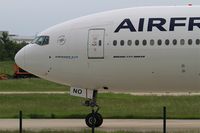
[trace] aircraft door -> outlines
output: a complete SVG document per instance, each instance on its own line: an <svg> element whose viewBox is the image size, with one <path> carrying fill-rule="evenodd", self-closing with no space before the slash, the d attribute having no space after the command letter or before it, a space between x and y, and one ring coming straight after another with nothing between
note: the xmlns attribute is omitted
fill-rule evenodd
<svg viewBox="0 0 200 133"><path fill-rule="evenodd" d="M104 59L104 49L105 33L105 29L91 29L90 31L89 29L88 42L88 59Z"/></svg>

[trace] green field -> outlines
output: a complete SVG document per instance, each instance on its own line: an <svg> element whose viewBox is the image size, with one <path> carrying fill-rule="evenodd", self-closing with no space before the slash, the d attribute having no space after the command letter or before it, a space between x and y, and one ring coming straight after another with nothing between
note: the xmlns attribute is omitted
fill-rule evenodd
<svg viewBox="0 0 200 133"><path fill-rule="evenodd" d="M4 80L0 81L0 93L1 91L5 92L14 91L20 92L25 91L68 91L70 87L62 85L47 81L42 79L36 78L31 78L29 79L16 79Z"/></svg>
<svg viewBox="0 0 200 133"><path fill-rule="evenodd" d="M122 94L100 94L98 98L98 102L101 107L100 114L101 112L104 118L116 118L143 119L141 118L147 119L162 118L162 110L163 106L167 106L168 118L191 119L200 119L200 96L182 96L178 97L168 96L161 97L157 96L134 96ZM0 118L17 118L19 110L22 110L25 118L83 118L91 111L90 108L82 106L81 104L84 100L84 99L71 96L67 94L57 94L52 95L40 94L31 94L27 95L0 95Z"/></svg>

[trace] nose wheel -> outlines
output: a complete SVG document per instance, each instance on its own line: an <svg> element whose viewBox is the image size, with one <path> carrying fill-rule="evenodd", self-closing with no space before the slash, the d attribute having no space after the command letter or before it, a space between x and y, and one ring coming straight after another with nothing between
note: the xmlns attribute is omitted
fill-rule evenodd
<svg viewBox="0 0 200 133"><path fill-rule="evenodd" d="M87 115L85 119L86 125L91 128L93 127L93 123L95 127L100 127L101 126L103 122L103 118L102 118L101 114L97 113L93 113L95 114L91 113Z"/></svg>
<svg viewBox="0 0 200 133"><path fill-rule="evenodd" d="M84 105L92 108L92 113L88 114L85 119L85 122L88 127L92 128L93 126L96 127L100 127L103 123L103 119L102 115L98 113L98 112L100 108L96 103L97 91L94 91L93 99L87 100ZM96 110L96 111L93 110L97 109Z"/></svg>

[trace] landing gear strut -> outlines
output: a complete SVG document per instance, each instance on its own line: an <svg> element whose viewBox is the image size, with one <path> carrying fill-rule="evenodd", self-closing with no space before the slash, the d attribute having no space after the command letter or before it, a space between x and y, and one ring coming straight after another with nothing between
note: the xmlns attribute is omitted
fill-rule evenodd
<svg viewBox="0 0 200 133"><path fill-rule="evenodd" d="M92 128L94 123L95 128L96 127L100 127L102 125L103 121L102 115L98 113L98 112L100 108L97 104L96 101L98 91L95 90L93 93L93 99L92 99L85 101L85 104L84 105L92 108L92 111L93 113L88 114L85 119L85 121L87 126Z"/></svg>

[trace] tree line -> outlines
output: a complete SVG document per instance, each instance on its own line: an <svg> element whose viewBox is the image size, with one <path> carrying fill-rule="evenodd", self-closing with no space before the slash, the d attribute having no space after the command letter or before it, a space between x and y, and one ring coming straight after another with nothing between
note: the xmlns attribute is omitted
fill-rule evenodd
<svg viewBox="0 0 200 133"><path fill-rule="evenodd" d="M26 43L25 42L21 43L18 43L13 41L9 39L8 33L4 32L3 32L1 37L0 35L0 61L13 60L14 60L15 55L20 49L26 45Z"/></svg>

